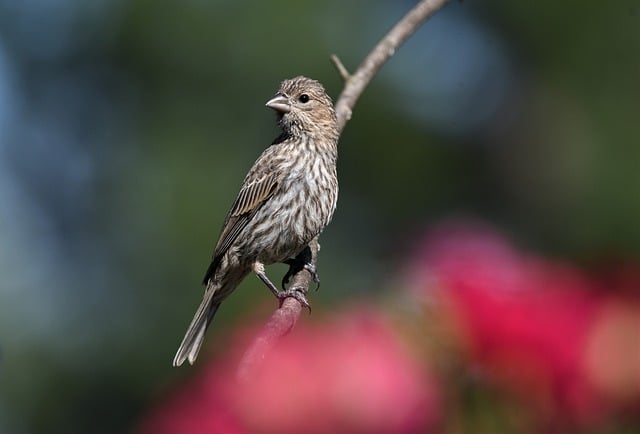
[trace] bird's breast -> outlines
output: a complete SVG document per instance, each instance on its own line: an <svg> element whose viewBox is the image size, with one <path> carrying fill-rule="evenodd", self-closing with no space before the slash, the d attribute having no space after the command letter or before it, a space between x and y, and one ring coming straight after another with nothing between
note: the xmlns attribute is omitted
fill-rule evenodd
<svg viewBox="0 0 640 434"><path fill-rule="evenodd" d="M260 260L266 264L283 261L298 254L311 240L319 234L330 221L336 206L338 188L337 184L335 147L330 147L329 151L323 150L313 140L307 140L302 143L284 142L277 148L272 148L279 153L277 167L279 178L276 189L254 217L251 230L257 234L256 239L255 250Z"/></svg>
<svg viewBox="0 0 640 434"><path fill-rule="evenodd" d="M277 226L271 229L278 234L273 241L273 246L278 253L279 258L272 261L278 262L295 255L315 237L319 234L330 221L336 206L337 194L337 181L335 173L335 167L323 167L313 164L306 167L292 169L283 179L276 194L272 196L265 211L273 214Z"/></svg>

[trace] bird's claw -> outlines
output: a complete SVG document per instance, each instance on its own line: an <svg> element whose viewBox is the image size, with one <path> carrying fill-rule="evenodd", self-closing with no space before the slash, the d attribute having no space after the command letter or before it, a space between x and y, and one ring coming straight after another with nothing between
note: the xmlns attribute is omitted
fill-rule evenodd
<svg viewBox="0 0 640 434"><path fill-rule="evenodd" d="M310 263L305 263L303 267L307 272L309 272L314 283L316 283L316 289L315 287L316 292L319 289L320 285L320 281L316 266L314 264Z"/></svg>
<svg viewBox="0 0 640 434"><path fill-rule="evenodd" d="M304 288L298 287L294 287L289 289L281 291L276 295L280 301L280 307L286 298L291 297L297 300L301 305L309 310L309 313L311 313L311 307L305 295Z"/></svg>

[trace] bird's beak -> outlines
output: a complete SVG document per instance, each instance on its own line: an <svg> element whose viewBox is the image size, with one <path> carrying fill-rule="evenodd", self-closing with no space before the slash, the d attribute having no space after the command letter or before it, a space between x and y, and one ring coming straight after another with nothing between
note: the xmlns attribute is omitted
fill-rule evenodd
<svg viewBox="0 0 640 434"><path fill-rule="evenodd" d="M266 102L266 106L278 112L285 113L290 112L291 108L288 98L281 94L276 94L273 98Z"/></svg>

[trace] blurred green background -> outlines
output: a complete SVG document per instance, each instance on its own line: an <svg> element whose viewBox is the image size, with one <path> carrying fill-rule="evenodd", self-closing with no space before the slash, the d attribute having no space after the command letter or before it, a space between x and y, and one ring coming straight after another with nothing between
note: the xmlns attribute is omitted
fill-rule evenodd
<svg viewBox="0 0 640 434"><path fill-rule="evenodd" d="M273 114L263 106L282 80L302 73L321 81L335 99L343 85L327 58L334 52L353 70L376 41L414 4L408 1L244 1L54 0L42 2L2 0L0 12L0 433L115 433L129 430L157 393L193 371L171 369L171 360L201 296L200 282L223 219L249 166L278 133ZM452 2L417 32L374 79L359 102L340 142L340 200L334 219L321 238L320 273L324 286L311 297L316 313L353 298L374 296L395 276L414 239L426 226L447 216L473 215L503 228L522 243L542 252L587 264L640 254L640 7L637 2L554 1L516 2L494 0L486 2ZM243 319L265 317L277 304L257 279L249 278L220 310L206 342L213 348ZM278 280L285 268L274 266L269 271Z"/></svg>

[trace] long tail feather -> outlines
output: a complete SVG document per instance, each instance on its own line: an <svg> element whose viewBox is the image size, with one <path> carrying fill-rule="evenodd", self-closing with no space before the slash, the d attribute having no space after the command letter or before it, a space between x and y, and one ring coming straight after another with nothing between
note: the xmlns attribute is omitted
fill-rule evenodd
<svg viewBox="0 0 640 434"><path fill-rule="evenodd" d="M186 359L192 366L195 361L202 345L206 331L214 316L220 304L221 303L213 303L213 296L216 292L215 288L209 287L206 291L204 297L189 326L173 360L173 367L181 366Z"/></svg>

